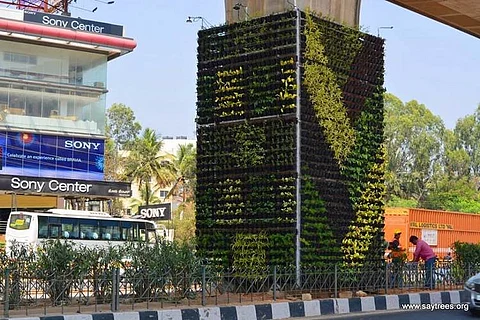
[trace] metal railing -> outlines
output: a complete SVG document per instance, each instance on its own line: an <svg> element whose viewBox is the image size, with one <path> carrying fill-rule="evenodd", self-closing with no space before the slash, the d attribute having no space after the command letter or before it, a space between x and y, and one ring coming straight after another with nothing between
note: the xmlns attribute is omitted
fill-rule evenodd
<svg viewBox="0 0 480 320"><path fill-rule="evenodd" d="M429 289L444 290L462 289L465 282L468 278L480 271L480 265L469 265L449 262L438 265L427 271L421 263L390 264L374 269L351 269L338 265L320 268L302 268L300 285L299 285L295 268L270 267L254 274L232 270L225 271L206 266L202 266L194 270L181 270L155 274L147 270L133 269L111 269L114 271L95 272L87 274L56 277L54 273L48 275L36 276L15 270L5 270L0 275L0 297L4 317L68 313L170 308L175 307L217 305L222 304L301 299L303 294L310 294L313 299L355 296L360 290L370 295L406 292L425 289L427 277L431 276L434 282L429 282Z"/></svg>

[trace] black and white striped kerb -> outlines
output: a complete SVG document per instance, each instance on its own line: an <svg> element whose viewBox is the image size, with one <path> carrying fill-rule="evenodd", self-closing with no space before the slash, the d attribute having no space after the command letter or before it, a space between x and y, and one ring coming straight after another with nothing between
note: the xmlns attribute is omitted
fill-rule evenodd
<svg viewBox="0 0 480 320"><path fill-rule="evenodd" d="M281 302L266 304L219 307L215 306L192 309L179 309L113 313L83 314L38 317L20 318L10 318L17 320L168 320L257 320L280 319L357 312L384 310L398 310L404 304L446 303L460 303L469 301L469 294L464 291L445 291L443 292L413 293L397 295L385 295L356 298L345 298L290 302Z"/></svg>

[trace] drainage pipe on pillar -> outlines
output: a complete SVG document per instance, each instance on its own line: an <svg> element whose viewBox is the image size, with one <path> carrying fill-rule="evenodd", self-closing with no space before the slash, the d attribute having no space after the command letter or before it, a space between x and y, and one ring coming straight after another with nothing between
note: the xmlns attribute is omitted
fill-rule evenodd
<svg viewBox="0 0 480 320"><path fill-rule="evenodd" d="M294 4L296 15L296 82L297 88L296 95L296 116L297 120L296 129L296 203L296 237L295 242L296 252L295 256L296 274L296 282L299 287L301 286L301 272L300 268L301 260L300 243L301 229L301 98L301 42L301 12L298 7L295 0Z"/></svg>

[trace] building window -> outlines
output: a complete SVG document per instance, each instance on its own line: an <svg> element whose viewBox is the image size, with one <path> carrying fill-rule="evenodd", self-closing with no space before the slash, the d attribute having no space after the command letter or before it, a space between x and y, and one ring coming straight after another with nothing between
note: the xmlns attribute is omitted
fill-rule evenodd
<svg viewBox="0 0 480 320"><path fill-rule="evenodd" d="M169 191L164 190L160 190L159 195L160 199L163 199L167 196L168 192Z"/></svg>
<svg viewBox="0 0 480 320"><path fill-rule="evenodd" d="M15 80L0 80L0 112L5 113L0 126L7 126L19 129L25 128L29 129L76 133L101 134L104 132L105 114L103 105L105 101L105 93L92 91L87 89L72 90L67 88L50 88L48 83L36 84L20 84Z"/></svg>
<svg viewBox="0 0 480 320"><path fill-rule="evenodd" d="M8 52L4 52L4 60L6 61L25 64L36 65L37 63L37 57L32 55L23 54Z"/></svg>

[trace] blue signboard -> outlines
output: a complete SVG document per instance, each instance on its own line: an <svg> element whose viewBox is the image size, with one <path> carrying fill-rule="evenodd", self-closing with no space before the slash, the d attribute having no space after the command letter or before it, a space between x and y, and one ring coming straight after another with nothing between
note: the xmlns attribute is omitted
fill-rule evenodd
<svg viewBox="0 0 480 320"><path fill-rule="evenodd" d="M2 163L3 167L0 174L19 175L39 177L45 177L90 180L103 180L104 164L104 139L99 139L46 135L27 132L0 132L0 146L2 149Z"/></svg>

